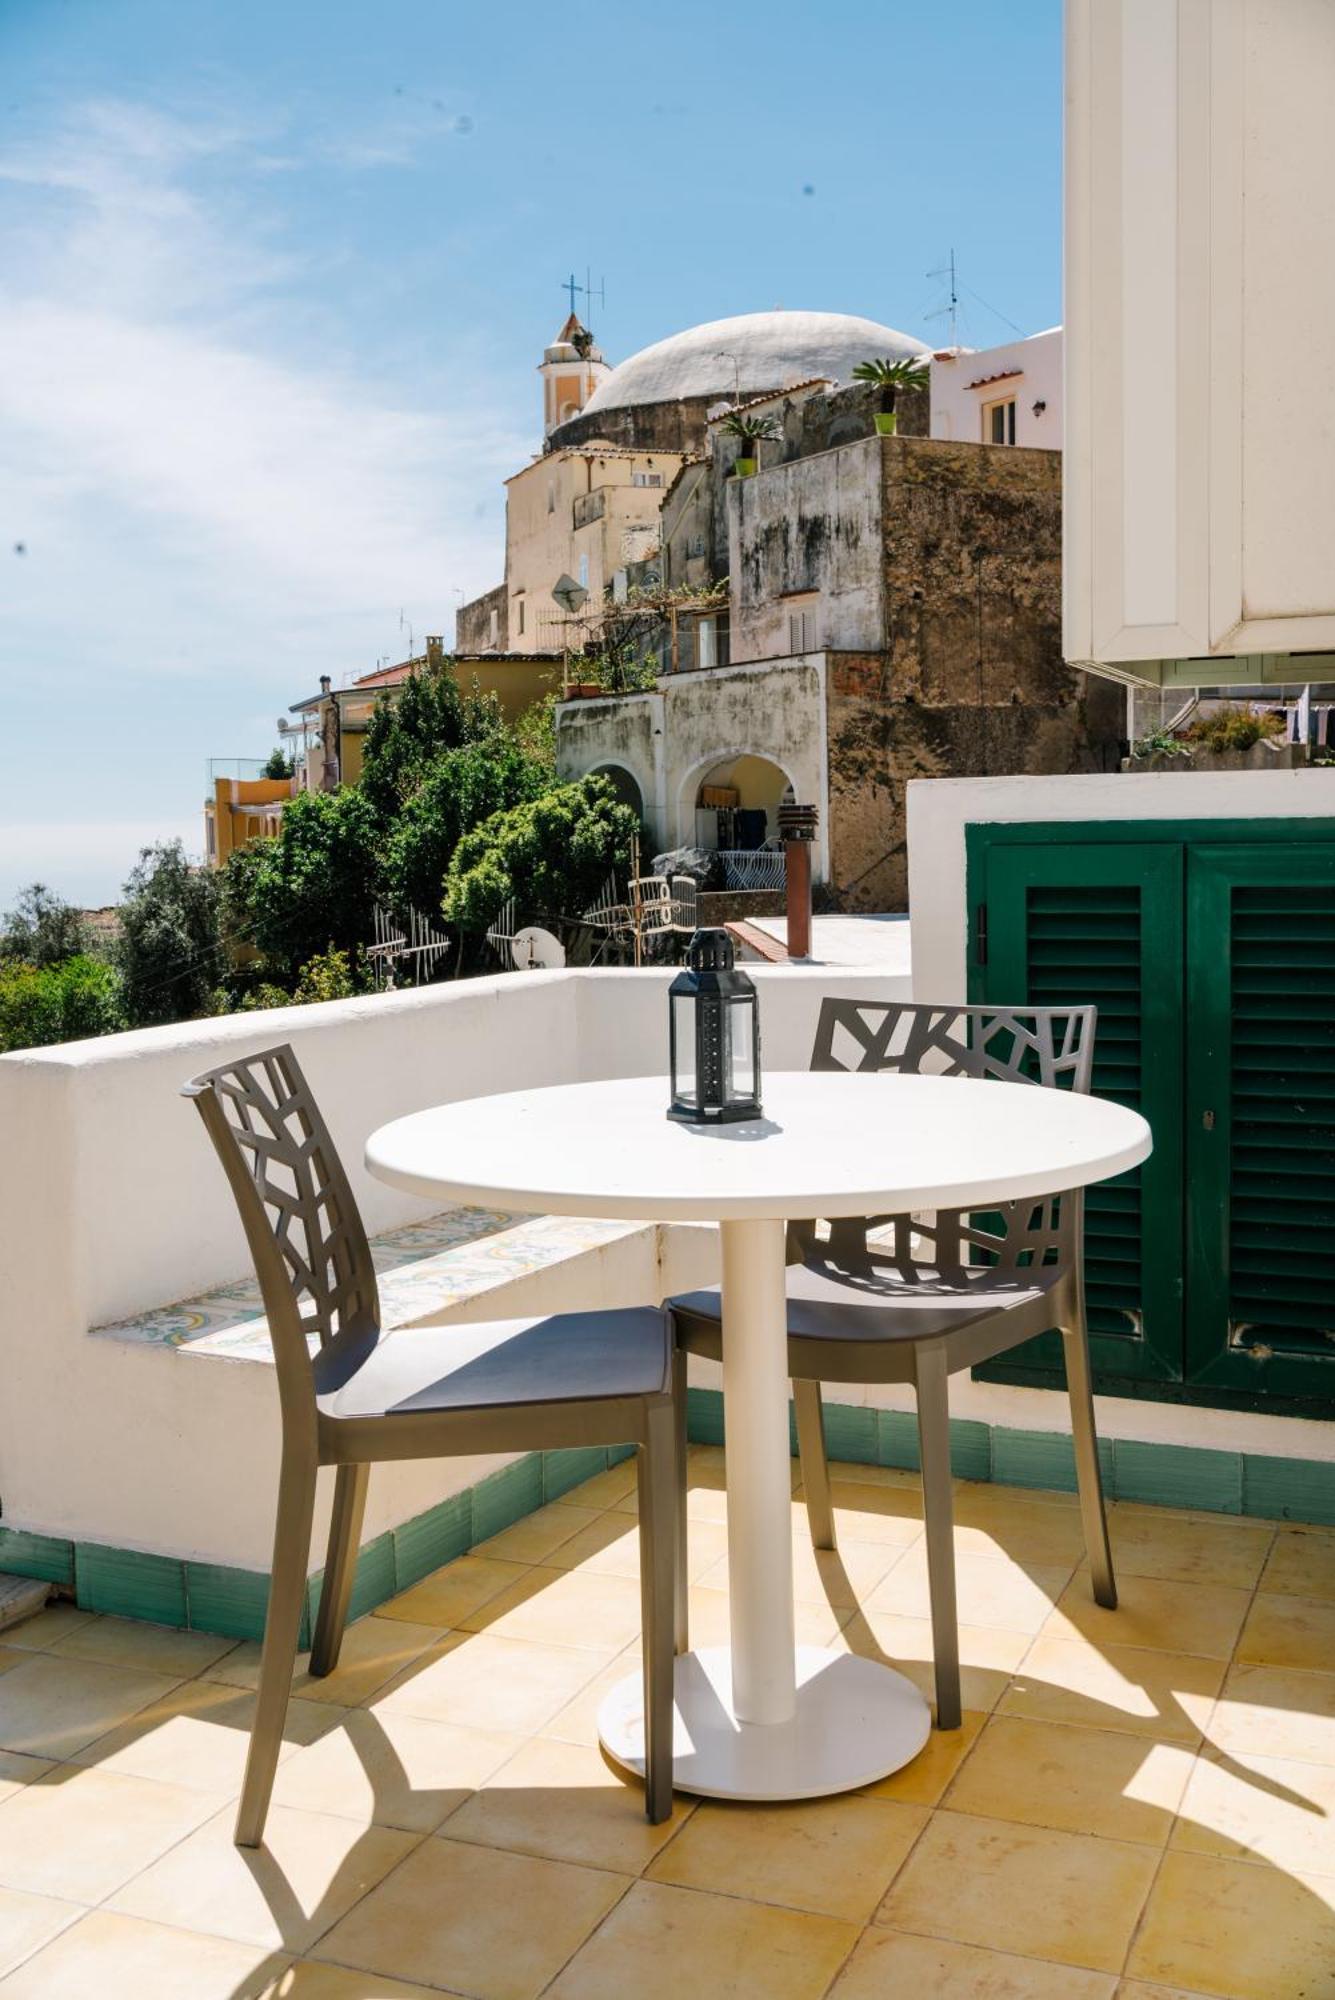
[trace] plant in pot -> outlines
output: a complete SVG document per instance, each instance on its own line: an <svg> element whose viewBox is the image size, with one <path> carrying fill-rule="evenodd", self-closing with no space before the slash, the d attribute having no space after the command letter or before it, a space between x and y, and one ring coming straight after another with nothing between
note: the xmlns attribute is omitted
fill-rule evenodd
<svg viewBox="0 0 1335 2000"><path fill-rule="evenodd" d="M781 428L775 415L751 415L733 409L723 421L721 428L723 432L739 441L739 454L734 463L733 470L738 477L751 477L757 469L757 447L760 442L775 440L781 435Z"/></svg>
<svg viewBox="0 0 1335 2000"><path fill-rule="evenodd" d="M881 435L895 435L897 430L897 396L900 390L927 387L930 373L925 362L912 355L897 358L885 357L872 359L855 365L852 371L853 379L874 385L879 393L879 408L874 416L875 431Z"/></svg>

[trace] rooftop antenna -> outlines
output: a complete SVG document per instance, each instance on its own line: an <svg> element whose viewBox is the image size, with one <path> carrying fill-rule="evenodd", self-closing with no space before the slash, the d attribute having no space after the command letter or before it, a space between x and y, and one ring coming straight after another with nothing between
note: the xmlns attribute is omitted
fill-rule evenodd
<svg viewBox="0 0 1335 2000"><path fill-rule="evenodd" d="M950 348L958 347L958 294L954 247L949 252L948 264L930 271L926 274L931 280L949 279L949 303L926 315L930 321L948 315L950 326Z"/></svg>
<svg viewBox="0 0 1335 2000"><path fill-rule="evenodd" d="M570 298L570 317L576 317L576 294L584 294L587 304L591 305L595 297L601 306L605 306L605 277L600 277L600 285L595 292L591 278L591 267L586 266L586 280L583 286L579 285L573 270L569 278L562 282L561 288L568 291Z"/></svg>
<svg viewBox="0 0 1335 2000"><path fill-rule="evenodd" d="M412 623L406 619L403 608L401 607L399 617L399 628L401 632L406 629L408 633L408 658L410 665L414 656L414 639Z"/></svg>

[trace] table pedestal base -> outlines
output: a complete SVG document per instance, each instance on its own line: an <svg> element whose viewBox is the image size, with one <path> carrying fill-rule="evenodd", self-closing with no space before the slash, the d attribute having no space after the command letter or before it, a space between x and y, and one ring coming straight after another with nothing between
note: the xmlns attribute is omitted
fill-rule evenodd
<svg viewBox="0 0 1335 2000"><path fill-rule="evenodd" d="M679 1656L675 1664L674 1785L680 1790L705 1796L755 1801L797 1800L834 1794L874 1782L905 1765L922 1749L930 1732L930 1712L921 1694L909 1679L876 1662L822 1648L802 1646L796 1650L797 1706L793 1721L772 1725L739 1724L732 1713L730 1649L709 1648ZM614 1761L642 1776L644 1770L642 1677L638 1672L613 1687L600 1708L598 1726L603 1747Z"/></svg>

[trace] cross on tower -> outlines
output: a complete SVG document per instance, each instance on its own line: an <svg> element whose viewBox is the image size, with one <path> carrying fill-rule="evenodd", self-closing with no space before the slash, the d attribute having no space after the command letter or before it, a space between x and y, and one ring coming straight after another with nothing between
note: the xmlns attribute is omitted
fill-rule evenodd
<svg viewBox="0 0 1335 2000"><path fill-rule="evenodd" d="M586 282L580 286L572 270L571 276L561 284L561 289L567 290L570 296L570 315L576 316L576 293L582 293L590 304L595 296L591 281L591 269L586 266ZM600 284L596 296L600 304L605 304L605 280L600 278Z"/></svg>

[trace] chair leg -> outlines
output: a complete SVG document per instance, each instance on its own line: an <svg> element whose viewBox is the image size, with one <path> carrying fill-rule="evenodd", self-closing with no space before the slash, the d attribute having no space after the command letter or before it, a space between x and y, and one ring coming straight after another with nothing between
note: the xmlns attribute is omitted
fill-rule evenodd
<svg viewBox="0 0 1335 2000"><path fill-rule="evenodd" d="M369 1465L341 1465L337 1471L327 1556L308 1672L316 1679L332 1674L338 1662L358 1556L369 1475Z"/></svg>
<svg viewBox="0 0 1335 2000"><path fill-rule="evenodd" d="M675 1409L666 1404L649 1410L647 1439L637 1454L641 1583L645 1734L645 1807L650 1824L658 1824L670 1818L673 1802L674 1657L674 1579L678 1527L675 1487L677 1452Z"/></svg>
<svg viewBox="0 0 1335 2000"><path fill-rule="evenodd" d="M269 1597L254 1719L234 1836L237 1846L256 1847L261 1844L280 1750L305 1597L316 1484L315 1459L284 1452L281 1473Z"/></svg>
<svg viewBox="0 0 1335 2000"><path fill-rule="evenodd" d="M674 1603L673 1614L674 1650L678 1655L689 1651L687 1477L688 1355L680 1345L675 1350L673 1372L675 1489L674 1500Z"/></svg>
<svg viewBox="0 0 1335 2000"><path fill-rule="evenodd" d="M1073 1316L1077 1323L1062 1328L1080 1506L1095 1601L1104 1608L1115 1609L1118 1601L1107 1522L1095 1423L1087 1332L1082 1306Z"/></svg>
<svg viewBox="0 0 1335 2000"><path fill-rule="evenodd" d="M949 1435L948 1373L944 1348L923 1345L916 1358L917 1413L920 1448L936 1691L936 1727L945 1730L957 1729L961 1722L961 1704L958 1623L953 1536L953 1499Z"/></svg>
<svg viewBox="0 0 1335 2000"><path fill-rule="evenodd" d="M832 1550L837 1546L823 1425L821 1387L819 1381L794 1379L792 1383L802 1480L813 1547L819 1550Z"/></svg>

